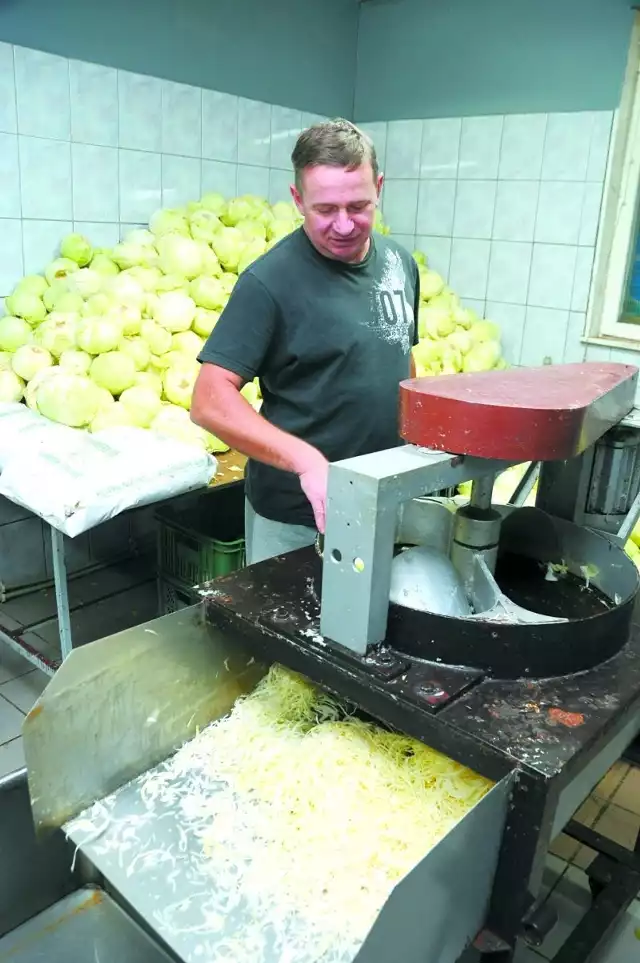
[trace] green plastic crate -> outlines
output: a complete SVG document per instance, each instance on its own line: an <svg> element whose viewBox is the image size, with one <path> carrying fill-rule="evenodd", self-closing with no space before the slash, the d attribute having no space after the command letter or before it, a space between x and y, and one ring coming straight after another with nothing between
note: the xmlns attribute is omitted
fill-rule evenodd
<svg viewBox="0 0 640 963"><path fill-rule="evenodd" d="M239 482L180 497L156 510L158 525L158 576L188 588L235 571L245 565L244 512L244 482Z"/></svg>

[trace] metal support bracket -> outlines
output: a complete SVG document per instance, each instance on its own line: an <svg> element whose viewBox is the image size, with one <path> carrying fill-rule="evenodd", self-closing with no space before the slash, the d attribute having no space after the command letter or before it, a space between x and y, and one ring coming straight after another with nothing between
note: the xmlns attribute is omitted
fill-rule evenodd
<svg viewBox="0 0 640 963"><path fill-rule="evenodd" d="M511 466L511 462L460 456L423 449L409 445L334 463L329 469L326 530L324 547L321 618L320 629L323 636L360 654L366 653L368 646L381 642L386 636L394 543L400 507L404 502L484 476L493 475Z"/></svg>
<svg viewBox="0 0 640 963"><path fill-rule="evenodd" d="M64 542L64 535L54 527L50 525L54 580L62 660L66 659L72 651L72 638L68 595L67 576Z"/></svg>

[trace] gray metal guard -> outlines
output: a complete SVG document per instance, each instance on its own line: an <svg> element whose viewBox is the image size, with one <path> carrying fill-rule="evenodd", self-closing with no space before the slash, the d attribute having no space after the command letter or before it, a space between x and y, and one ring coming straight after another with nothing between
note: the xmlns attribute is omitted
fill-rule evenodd
<svg viewBox="0 0 640 963"><path fill-rule="evenodd" d="M323 637L364 655L368 646L384 641L387 629L392 560L400 505L405 502L488 474L495 474L515 463L453 455L408 445L332 463L329 469L326 526L324 548L320 631Z"/></svg>

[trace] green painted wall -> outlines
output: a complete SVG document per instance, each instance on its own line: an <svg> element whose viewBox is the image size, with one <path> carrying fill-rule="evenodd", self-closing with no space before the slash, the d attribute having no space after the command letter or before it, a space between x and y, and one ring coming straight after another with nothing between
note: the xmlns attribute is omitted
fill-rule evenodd
<svg viewBox="0 0 640 963"><path fill-rule="evenodd" d="M360 7L355 115L359 121L540 112L614 109L618 106L632 26L632 0L370 0Z"/></svg>
<svg viewBox="0 0 640 963"><path fill-rule="evenodd" d="M355 0L106 0L0 0L0 40L64 55L329 115L355 116L360 121L523 112L613 109L618 103L632 23L631 0L385 0L370 0L359 6Z"/></svg>
<svg viewBox="0 0 640 963"><path fill-rule="evenodd" d="M49 52L310 111L331 115L352 113L355 76L358 6L352 0L230 0L61 0L0 0L0 40Z"/></svg>

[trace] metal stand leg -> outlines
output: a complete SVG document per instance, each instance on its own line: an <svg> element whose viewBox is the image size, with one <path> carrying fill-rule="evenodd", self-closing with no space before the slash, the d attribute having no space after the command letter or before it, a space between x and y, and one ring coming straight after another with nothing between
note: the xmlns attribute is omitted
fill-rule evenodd
<svg viewBox="0 0 640 963"><path fill-rule="evenodd" d="M50 527L57 612L62 659L66 659L72 650L72 642L67 582L67 576L63 534L52 526Z"/></svg>
<svg viewBox="0 0 640 963"><path fill-rule="evenodd" d="M536 896L539 890L545 859L549 844L556 797L550 784L523 771L514 785L509 813L506 824L485 928L474 941L475 948L480 951L482 963L513 963L516 951L518 938L527 932L527 923L533 936L541 920L532 916L536 909Z"/></svg>

